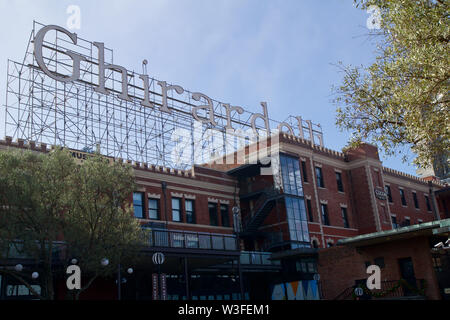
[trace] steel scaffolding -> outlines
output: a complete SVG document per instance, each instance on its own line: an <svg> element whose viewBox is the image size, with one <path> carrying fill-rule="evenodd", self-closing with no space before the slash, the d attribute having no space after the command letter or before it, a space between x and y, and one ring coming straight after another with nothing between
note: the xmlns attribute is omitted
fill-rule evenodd
<svg viewBox="0 0 450 320"><path fill-rule="evenodd" d="M97 49L93 43L78 37L77 46L70 42L66 35L56 30L49 32L44 39L43 54L45 63L51 71L59 74L68 75L72 72L72 60L64 52L71 51L83 56L80 67L80 80L67 83L57 81L48 76L39 68L33 53L33 40L37 31L45 25L34 21L25 56L22 62L8 60L5 114L5 135L13 138L66 147L87 152L98 151L103 155L172 168L187 169L194 161L194 152L209 152L215 135L204 136L204 132L208 129L213 129L216 135L226 135L227 115L223 103L213 100L214 109L217 126L209 128L207 124L201 124L201 134L195 134L195 120L190 113L193 107L204 103L192 101L192 93L187 90L180 94L169 91L168 106L172 112L161 112L162 97L156 79L149 78L150 100L157 108L144 107L140 103L144 97L142 82L138 73L129 71L127 79L130 101L123 100L118 97L121 91L121 75L109 69L105 70L106 86L110 94L100 94L93 90L98 84L98 64ZM172 156L180 139L174 139L173 133L178 129L185 129L191 136L188 148L192 148L190 163L175 163ZM231 111L232 128L245 131L251 129L250 120L252 113L245 111L241 114ZM218 154L229 152L230 139L223 139L223 146L215 147ZM113 51L105 47L105 63L113 64ZM270 127L278 128L279 122L270 119ZM201 148L194 150L195 143L200 144ZM314 132L320 136L323 134L315 128ZM256 128L263 130L263 126L259 124Z"/></svg>

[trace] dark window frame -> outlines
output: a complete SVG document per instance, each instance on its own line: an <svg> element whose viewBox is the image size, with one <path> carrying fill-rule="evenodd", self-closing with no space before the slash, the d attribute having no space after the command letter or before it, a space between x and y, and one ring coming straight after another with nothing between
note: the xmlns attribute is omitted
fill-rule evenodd
<svg viewBox="0 0 450 320"><path fill-rule="evenodd" d="M400 187L399 192L401 200L402 206L407 206L406 194L405 193L404 189L401 189Z"/></svg>
<svg viewBox="0 0 450 320"><path fill-rule="evenodd" d="M335 171L335 173L337 184L337 190L340 192L344 192L343 182L342 177L342 173L340 172Z"/></svg>
<svg viewBox="0 0 450 320"><path fill-rule="evenodd" d="M312 204L311 199L306 199L306 207L308 215L308 217L310 222L314 222L314 218L312 208Z"/></svg>
<svg viewBox="0 0 450 320"><path fill-rule="evenodd" d="M417 209L421 208L419 206L417 195L417 193L416 192L412 192L413 200L415 208Z"/></svg>
<svg viewBox="0 0 450 320"><path fill-rule="evenodd" d="M303 161L302 159L301 164L301 171L303 178L303 182L308 182L308 178L306 166L306 161Z"/></svg>
<svg viewBox="0 0 450 320"><path fill-rule="evenodd" d="M192 199L185 199L185 209L186 222L195 224L196 219L195 212L195 201ZM187 210L188 206L186 204L188 202L192 203L192 210Z"/></svg>
<svg viewBox="0 0 450 320"><path fill-rule="evenodd" d="M431 206L430 200L428 195L424 195L425 200L427 209L427 211L431 212L432 211Z"/></svg>
<svg viewBox="0 0 450 320"><path fill-rule="evenodd" d="M341 207L341 213L343 221L344 227L346 228L350 228L350 225L348 219L347 208L345 207Z"/></svg>
<svg viewBox="0 0 450 320"><path fill-rule="evenodd" d="M145 219L145 206L144 193L142 192L133 192L133 209L134 217L138 218L139 219ZM139 205L136 203L134 198L135 194L139 194L141 199L140 200L141 204ZM141 215L140 217L136 215L136 208L139 207L141 208Z"/></svg>
<svg viewBox="0 0 450 320"><path fill-rule="evenodd" d="M399 227L398 224L396 216L391 216L391 221L394 229L397 229Z"/></svg>
<svg viewBox="0 0 450 320"><path fill-rule="evenodd" d="M156 220L160 220L160 200L156 198L148 198L148 218L151 219ZM151 211L154 212L156 211L156 218L153 218L151 215ZM154 202L156 203L156 210L155 208L151 208L151 203Z"/></svg>
<svg viewBox="0 0 450 320"><path fill-rule="evenodd" d="M385 188L385 190L387 194L389 203L393 203L392 194L391 189L389 185L386 185Z"/></svg>
<svg viewBox="0 0 450 320"><path fill-rule="evenodd" d="M218 209L218 203L212 202L208 202L208 208L210 223L211 226L219 226ZM213 212L211 211L212 207L211 206L215 207L215 212ZM215 220L215 224L213 224L213 220ZM213 214L214 216L211 215Z"/></svg>
<svg viewBox="0 0 450 320"><path fill-rule="evenodd" d="M177 222L183 222L182 207L182 198L174 197L171 198L172 212L172 221ZM175 200L177 200L179 205L179 207L178 209L174 209L173 202ZM174 213L174 211L178 211L179 213L179 220L175 220Z"/></svg>
<svg viewBox="0 0 450 320"><path fill-rule="evenodd" d="M324 182L323 171L321 167L316 166L315 169L316 178L317 186L321 188L325 188Z"/></svg>
<svg viewBox="0 0 450 320"><path fill-rule="evenodd" d="M322 224L325 225L329 226L330 224L329 217L328 208L327 204L323 204L322 202L321 206Z"/></svg>
<svg viewBox="0 0 450 320"><path fill-rule="evenodd" d="M230 220L229 209L229 205L227 204L223 204L221 203L219 207L220 213L221 223L223 227L230 227ZM225 210L222 209L225 208ZM225 216L224 214L225 212Z"/></svg>

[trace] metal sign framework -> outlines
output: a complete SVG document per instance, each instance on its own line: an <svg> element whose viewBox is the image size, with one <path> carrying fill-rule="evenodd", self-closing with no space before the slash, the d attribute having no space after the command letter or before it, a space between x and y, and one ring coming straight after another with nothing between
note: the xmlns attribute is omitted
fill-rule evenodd
<svg viewBox="0 0 450 320"><path fill-rule="evenodd" d="M49 33L44 40L44 60L49 69L58 74L71 74L72 62L65 52L75 52L84 58L80 65L80 78L72 82L59 82L46 75L39 67L33 53L33 40L37 31L45 25L33 21L33 27L23 62L8 61L5 114L5 135L13 138L61 146L88 152L97 151L103 155L172 168L185 169L194 163L194 152L206 152L215 136L204 137L203 133L208 129L213 129L220 135L226 135L227 115L222 103L212 99L217 126L212 128L206 123L201 125L202 134L196 134L196 124L191 114L191 109L199 104L192 100L192 92L185 90L181 95L170 90L167 99L171 113L162 112L157 108L143 107L140 102L145 97L138 73L128 71L128 88L131 102L118 98L121 88L121 75L109 69L105 72L106 86L111 93L107 95L98 93L93 90L98 83L98 61L96 48L92 42L79 38L76 45L69 41L66 35L56 30ZM184 129L191 133L191 149L198 142L201 146L201 150L192 150L190 163L176 164L172 158L172 153L179 141L172 136L176 129ZM323 145L321 126L313 124L309 121L300 120L303 131L299 132L298 119L291 117L285 122L293 126L296 135ZM244 110L242 114L231 111L231 121L234 129L245 131L251 129L250 120L253 113ZM156 79L149 77L150 102L157 106L162 106L162 97ZM215 152L222 153L229 152L230 139L224 137L222 146ZM113 50L105 48L105 63L113 64ZM277 128L281 122L269 119L270 128ZM256 124L257 130L265 130L264 126ZM234 139L231 143L236 147Z"/></svg>

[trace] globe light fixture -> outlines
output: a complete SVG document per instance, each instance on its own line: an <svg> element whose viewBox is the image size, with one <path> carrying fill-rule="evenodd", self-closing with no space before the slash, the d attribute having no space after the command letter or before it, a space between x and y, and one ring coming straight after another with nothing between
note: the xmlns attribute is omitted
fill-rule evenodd
<svg viewBox="0 0 450 320"><path fill-rule="evenodd" d="M101 265L103 266L107 266L109 264L109 260L107 258L103 258L101 261Z"/></svg>
<svg viewBox="0 0 450 320"><path fill-rule="evenodd" d="M19 264L18 263L15 267L15 269L17 272L21 272L23 269L23 265Z"/></svg>
<svg viewBox="0 0 450 320"><path fill-rule="evenodd" d="M72 264L77 264L78 260L75 258L74 257L71 261Z"/></svg>
<svg viewBox="0 0 450 320"><path fill-rule="evenodd" d="M134 270L132 269L134 268L128 268L127 271L129 274L132 274Z"/></svg>
<svg viewBox="0 0 450 320"><path fill-rule="evenodd" d="M39 273L37 272L33 272L32 274L32 278L35 279L37 279L39 277Z"/></svg>

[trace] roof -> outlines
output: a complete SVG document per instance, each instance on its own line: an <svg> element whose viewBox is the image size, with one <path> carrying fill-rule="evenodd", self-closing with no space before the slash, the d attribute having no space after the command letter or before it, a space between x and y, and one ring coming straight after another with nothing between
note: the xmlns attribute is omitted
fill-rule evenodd
<svg viewBox="0 0 450 320"><path fill-rule="evenodd" d="M448 233L450 230L450 219L444 219L405 227L384 231L366 234L340 240L336 243L339 245L343 245L364 246L382 243L392 241L412 238L420 236L429 236Z"/></svg>

